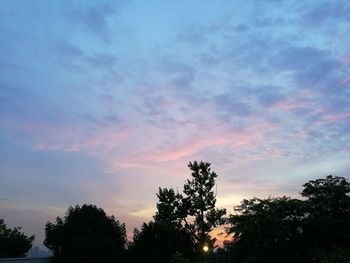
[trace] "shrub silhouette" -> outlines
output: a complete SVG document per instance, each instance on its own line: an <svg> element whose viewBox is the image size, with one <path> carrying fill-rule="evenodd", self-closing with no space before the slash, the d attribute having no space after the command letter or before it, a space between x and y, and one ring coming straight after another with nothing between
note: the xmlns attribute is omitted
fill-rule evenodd
<svg viewBox="0 0 350 263"><path fill-rule="evenodd" d="M124 224L120 224L113 216L107 216L103 210L93 205L88 205L84 204L83 206L70 207L67 212L64 218L57 217L55 224L48 222L45 227L46 237L44 243L46 247L53 251L55 259L64 262L122 262L126 244L126 233Z"/></svg>
<svg viewBox="0 0 350 263"><path fill-rule="evenodd" d="M16 227L13 229L7 228L6 224L5 224L3 219L0 219L0 258L15 257L23 257L28 251L32 246L32 242L34 241L34 236L28 237L20 231L21 229L20 227Z"/></svg>

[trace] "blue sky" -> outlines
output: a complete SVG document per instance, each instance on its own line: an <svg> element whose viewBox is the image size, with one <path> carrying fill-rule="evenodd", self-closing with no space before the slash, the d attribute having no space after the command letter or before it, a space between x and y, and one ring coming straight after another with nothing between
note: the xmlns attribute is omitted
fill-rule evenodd
<svg viewBox="0 0 350 263"><path fill-rule="evenodd" d="M218 175L218 205L231 209L244 198L288 195L296 197L305 181L330 174L348 177L350 168L350 4L346 1L296 1L280 0L258 1L17 1L0 0L0 215L10 226L21 225L27 234L36 234L36 244L42 243L44 222L63 215L69 205L94 203L127 224L129 232L151 218L154 212L158 186L180 188L190 175L187 166L190 160L210 161Z"/></svg>

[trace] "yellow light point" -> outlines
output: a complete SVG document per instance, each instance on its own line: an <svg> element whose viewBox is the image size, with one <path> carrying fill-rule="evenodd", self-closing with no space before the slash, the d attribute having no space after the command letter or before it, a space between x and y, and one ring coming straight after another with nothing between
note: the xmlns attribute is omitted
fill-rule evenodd
<svg viewBox="0 0 350 263"><path fill-rule="evenodd" d="M203 246L203 251L206 252L210 251L209 250L209 247L206 245Z"/></svg>

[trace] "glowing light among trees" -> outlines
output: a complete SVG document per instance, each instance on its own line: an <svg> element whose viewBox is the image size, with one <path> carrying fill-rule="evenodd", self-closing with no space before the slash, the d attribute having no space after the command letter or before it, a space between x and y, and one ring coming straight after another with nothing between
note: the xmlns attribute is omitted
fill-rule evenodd
<svg viewBox="0 0 350 263"><path fill-rule="evenodd" d="M209 247L206 245L203 246L203 251L206 252L210 251L209 250Z"/></svg>

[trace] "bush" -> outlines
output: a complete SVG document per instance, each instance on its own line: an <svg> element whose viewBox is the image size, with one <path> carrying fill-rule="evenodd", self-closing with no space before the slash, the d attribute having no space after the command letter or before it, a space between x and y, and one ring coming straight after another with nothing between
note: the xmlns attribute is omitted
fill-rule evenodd
<svg viewBox="0 0 350 263"><path fill-rule="evenodd" d="M32 242L34 241L34 236L27 237L26 235L19 231L22 229L20 227L16 227L13 229L7 228L5 223L3 219L0 219L0 258L13 257L23 257L28 251L32 246Z"/></svg>
<svg viewBox="0 0 350 263"><path fill-rule="evenodd" d="M93 205L84 205L81 207L78 206L69 208L64 218L57 217L55 224L48 221L45 228L46 236L44 243L46 247L53 251L55 259L65 262L121 262L125 251L126 237L125 225L120 223L112 216L107 216L103 210Z"/></svg>

